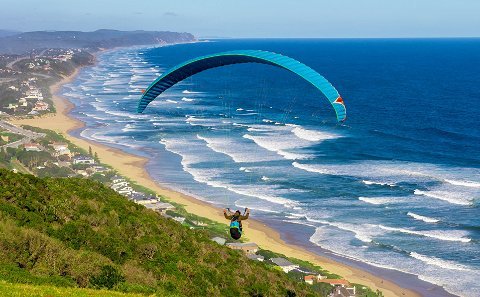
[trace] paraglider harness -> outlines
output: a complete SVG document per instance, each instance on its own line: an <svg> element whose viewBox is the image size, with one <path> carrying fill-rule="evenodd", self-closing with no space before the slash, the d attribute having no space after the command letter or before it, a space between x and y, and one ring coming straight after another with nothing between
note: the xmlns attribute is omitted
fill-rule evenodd
<svg viewBox="0 0 480 297"><path fill-rule="evenodd" d="M230 223L230 234L233 239L237 240L241 237L243 229L242 231L242 228L241 221L238 220L239 217L237 216L233 216ZM244 215L246 214L247 208L245 208ZM231 212L229 208L226 209L230 212Z"/></svg>

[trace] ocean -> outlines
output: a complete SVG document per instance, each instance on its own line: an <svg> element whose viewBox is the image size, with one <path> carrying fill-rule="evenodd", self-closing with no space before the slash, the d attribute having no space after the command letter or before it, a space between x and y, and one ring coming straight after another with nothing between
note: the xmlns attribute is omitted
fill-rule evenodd
<svg viewBox="0 0 480 297"><path fill-rule="evenodd" d="M394 280L404 274L420 281L413 286L425 296L450 296L444 290L429 290L427 282L441 286L448 292L463 296L480 296L480 115L480 39L228 39L160 47L125 48L100 54L97 65L83 69L75 81L65 86L61 92L76 106L70 113L87 124L74 134L148 158L147 169L153 178L165 185L221 207L236 209L250 208L253 216L279 231L286 240L354 265L387 275ZM341 124L336 122L334 111L322 94L300 78L285 70L258 64L244 64L212 69L196 75L176 85L151 103L142 115L135 112L142 90L169 67L196 56L234 49L260 49L284 54L300 61L324 75L340 91L347 108L347 121Z"/></svg>

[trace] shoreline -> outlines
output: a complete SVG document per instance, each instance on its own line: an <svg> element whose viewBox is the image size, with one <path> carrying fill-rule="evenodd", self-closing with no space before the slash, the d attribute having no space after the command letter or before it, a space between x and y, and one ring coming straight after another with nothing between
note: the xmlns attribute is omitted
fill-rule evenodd
<svg viewBox="0 0 480 297"><path fill-rule="evenodd" d="M75 130L83 128L86 124L81 121L69 116L69 112L76 106L59 94L63 85L72 82L79 73L81 68L77 68L73 74L50 86L50 91L52 95L52 100L56 108L56 113L37 118L10 121L15 124L25 124L55 131L63 135L74 144L87 150L89 146L97 153L102 162L111 166L120 173L140 185L147 187L168 199L183 205L188 212L225 224L225 220L221 209L191 196L166 188L154 181L145 168L148 159L127 153L100 143L72 136L70 133ZM311 262L333 273L340 275L350 281L368 286L374 290L378 289L382 291L385 296L422 296L413 290L404 288L391 281L379 277L369 272L342 263L313 252L300 245L289 244L282 238L279 232L256 220L249 220L244 223L248 231L247 238L257 243L261 248L284 254L289 257L297 258Z"/></svg>

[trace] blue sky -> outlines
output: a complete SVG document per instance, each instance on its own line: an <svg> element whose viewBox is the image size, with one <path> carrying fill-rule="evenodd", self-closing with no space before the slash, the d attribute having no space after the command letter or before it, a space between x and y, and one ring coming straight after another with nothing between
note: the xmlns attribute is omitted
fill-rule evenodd
<svg viewBox="0 0 480 297"><path fill-rule="evenodd" d="M73 1L69 0L0 0L0 29L9 29L25 31L40 30L78 30L89 31L101 28L129 30L141 29L146 30L164 30L190 32L198 36L253 37L465 37L480 37L480 0L292 0L288 1L282 0L195 0L186 1L178 0L132 0L128 1L94 0Z"/></svg>

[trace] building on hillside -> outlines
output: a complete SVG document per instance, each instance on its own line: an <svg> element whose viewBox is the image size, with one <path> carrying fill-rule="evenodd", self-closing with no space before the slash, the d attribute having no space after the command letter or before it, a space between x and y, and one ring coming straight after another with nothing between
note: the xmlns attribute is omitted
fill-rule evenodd
<svg viewBox="0 0 480 297"><path fill-rule="evenodd" d="M256 254L258 251L258 246L257 244L252 242L248 243L240 243L237 242L233 243L228 243L225 245L232 249L236 250L240 250L247 254Z"/></svg>
<svg viewBox="0 0 480 297"><path fill-rule="evenodd" d="M113 184L125 181L125 179L117 175L115 175L115 176L111 178L111 181Z"/></svg>
<svg viewBox="0 0 480 297"><path fill-rule="evenodd" d="M148 198L141 200L136 200L136 203L143 205L152 204L158 203L160 201L156 198L154 198L150 197L152 198Z"/></svg>
<svg viewBox="0 0 480 297"><path fill-rule="evenodd" d="M71 156L71 152L67 147L66 149L58 150L55 151L54 156L57 157L64 155L68 156L69 157Z"/></svg>
<svg viewBox="0 0 480 297"><path fill-rule="evenodd" d="M35 143L27 143L23 145L25 146L24 147L26 151L34 151L38 152L42 150L40 145Z"/></svg>
<svg viewBox="0 0 480 297"><path fill-rule="evenodd" d="M93 158L88 156L80 155L76 155L78 156L73 157L73 164L95 164L95 162Z"/></svg>
<svg viewBox="0 0 480 297"><path fill-rule="evenodd" d="M87 171L82 169L78 169L80 170L75 170L75 173L79 175L81 175L85 177L88 177L89 176Z"/></svg>
<svg viewBox="0 0 480 297"><path fill-rule="evenodd" d="M42 111L48 110L49 106L49 104L42 101L37 101L35 104L34 108L31 110Z"/></svg>
<svg viewBox="0 0 480 297"><path fill-rule="evenodd" d="M264 260L264 256L260 255L252 254L248 254L247 256L249 259L258 261L263 262Z"/></svg>
<svg viewBox="0 0 480 297"><path fill-rule="evenodd" d="M332 297L356 297L356 290L355 286L350 288L345 287L338 285L333 288L331 293L327 296Z"/></svg>
<svg viewBox="0 0 480 297"><path fill-rule="evenodd" d="M15 111L18 107L18 104L14 104L10 103L9 104L6 108L6 109L10 109Z"/></svg>
<svg viewBox="0 0 480 297"><path fill-rule="evenodd" d="M320 274L316 275L308 275L304 276L304 279L305 283L312 284L319 281L323 279L326 279L326 276L323 276Z"/></svg>
<svg viewBox="0 0 480 297"><path fill-rule="evenodd" d="M51 144L52 148L56 151L59 151L68 149L68 144L65 143L55 142Z"/></svg>
<svg viewBox="0 0 480 297"><path fill-rule="evenodd" d="M130 184L126 181L122 181L122 182L115 183L111 185L111 188L116 191L124 187L130 186L128 185Z"/></svg>
<svg viewBox="0 0 480 297"><path fill-rule="evenodd" d="M117 193L125 195L130 195L132 192L133 190L134 189L128 186L127 186L125 187L124 187L120 189L116 190Z"/></svg>
<svg viewBox="0 0 480 297"><path fill-rule="evenodd" d="M350 285L350 284L347 280L343 279L321 279L316 282L318 282L327 283L333 286L338 286L349 287Z"/></svg>
<svg viewBox="0 0 480 297"><path fill-rule="evenodd" d="M172 217L174 220L182 224L184 223L186 218L182 217Z"/></svg>
<svg viewBox="0 0 480 297"><path fill-rule="evenodd" d="M100 165L96 165L91 167L94 172L96 173L100 173L109 172L111 169L108 168Z"/></svg>
<svg viewBox="0 0 480 297"><path fill-rule="evenodd" d="M292 270L300 268L299 267L299 265L294 264L287 260L288 259L280 258L271 258L270 261L278 266L286 273L287 273Z"/></svg>
<svg viewBox="0 0 480 297"><path fill-rule="evenodd" d="M224 245L226 243L226 239L221 237L213 237L212 240L213 241L219 244L220 245Z"/></svg>
<svg viewBox="0 0 480 297"><path fill-rule="evenodd" d="M174 206L169 203L162 202L158 202L158 201L154 203L149 203L143 204L145 207L161 213L165 213L168 210L174 210L175 208Z"/></svg>

